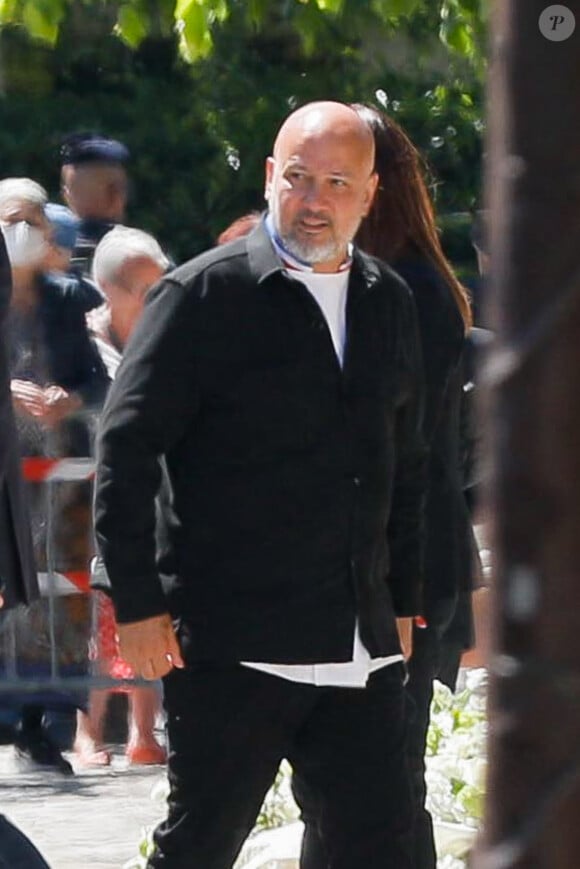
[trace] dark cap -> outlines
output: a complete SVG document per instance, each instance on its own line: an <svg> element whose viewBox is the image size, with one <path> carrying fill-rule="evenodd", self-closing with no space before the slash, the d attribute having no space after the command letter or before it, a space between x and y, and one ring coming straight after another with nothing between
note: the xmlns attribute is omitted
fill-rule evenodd
<svg viewBox="0 0 580 869"><path fill-rule="evenodd" d="M122 164L126 163L130 155L128 148L120 142L95 133L84 132L70 135L63 141L60 151L62 165L76 165L94 162L105 162Z"/></svg>

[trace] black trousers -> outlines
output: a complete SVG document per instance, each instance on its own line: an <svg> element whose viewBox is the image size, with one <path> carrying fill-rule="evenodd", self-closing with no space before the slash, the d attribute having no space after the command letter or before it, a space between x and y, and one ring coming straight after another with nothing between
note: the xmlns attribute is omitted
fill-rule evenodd
<svg viewBox="0 0 580 869"><path fill-rule="evenodd" d="M198 666L172 671L165 680L165 701L168 717L170 795L167 820L155 831L156 849L147 866L151 869L230 869L256 819L264 797L275 776L281 760L286 757L292 765L300 793L306 793L313 809L312 820L323 844L329 869L411 869L412 795L405 754L405 714L401 664L387 667L372 674L365 689L318 687L296 683L240 666Z"/></svg>
<svg viewBox="0 0 580 869"><path fill-rule="evenodd" d="M408 708L409 726L407 750L415 803L415 818L413 832L413 869L436 869L437 860L436 855L432 819L425 807L426 788L425 779L425 748L430 716L430 707L433 694L433 682L437 674L439 660L440 640L440 633L437 628L430 627L422 629L414 629L413 644L413 653L408 663L409 671L409 680L406 688Z"/></svg>
<svg viewBox="0 0 580 869"><path fill-rule="evenodd" d="M425 806L426 789L425 780L425 750L434 680L439 674L441 662L441 650L442 638L453 611L453 602L444 601L433 616L433 620L428 628L413 628L413 653L408 663L409 678L405 689L408 726L407 730L406 749L414 807L414 816L412 830L412 869L436 869L437 862L432 819ZM329 865L327 853L314 821L315 807L311 801L308 790L302 790L300 778L295 776L293 784L293 792L301 807L305 830L302 846L301 869L328 869Z"/></svg>

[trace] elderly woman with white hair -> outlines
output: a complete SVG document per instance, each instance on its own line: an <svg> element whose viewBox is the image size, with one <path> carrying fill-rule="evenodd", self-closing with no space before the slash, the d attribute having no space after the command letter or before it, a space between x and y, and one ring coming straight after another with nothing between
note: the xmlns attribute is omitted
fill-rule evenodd
<svg viewBox="0 0 580 869"><path fill-rule="evenodd" d="M147 293L169 267L169 261L154 238L143 231L125 226L117 226L103 237L95 251L92 270L93 280L106 299L104 305L87 313L87 323L110 378L114 379L126 344L142 312ZM159 705L159 692L153 687L128 688L129 702L127 758L131 763L142 764L164 763L166 750L154 738L154 724ZM102 673L120 679L133 678L133 672L119 656L113 607L106 593L107 577L98 559L93 574L93 585L96 589L97 617L95 658ZM79 762L88 766L107 765L111 759L109 752L103 749L103 721L110 692L106 690L91 691L88 714L79 711L77 718L77 733L74 747Z"/></svg>
<svg viewBox="0 0 580 869"><path fill-rule="evenodd" d="M107 373L89 337L73 279L46 274L43 268L50 228L44 212L48 196L40 185L28 178L8 178L0 181L0 229L4 237L11 267L13 289L7 319L7 348L10 385L21 456L88 455L89 434L79 412L101 407L108 383ZM17 665L20 674L50 672L49 652L51 639L55 634L61 672L78 675L86 670L86 640L89 619L81 594L57 599L52 614L46 597L24 610L15 610L1 621L0 641L11 631L16 644ZM41 484L29 484L28 489L38 569L67 573L84 569L90 555L90 494L87 484L67 483L59 485L50 524L48 520L45 492ZM21 711L15 742L20 758L28 763L54 767L67 774L73 770L48 735L45 713L47 709L80 706L83 699L74 694L49 692L14 699ZM49 542L54 562L47 566L47 526L53 529ZM6 661L0 644L0 672Z"/></svg>

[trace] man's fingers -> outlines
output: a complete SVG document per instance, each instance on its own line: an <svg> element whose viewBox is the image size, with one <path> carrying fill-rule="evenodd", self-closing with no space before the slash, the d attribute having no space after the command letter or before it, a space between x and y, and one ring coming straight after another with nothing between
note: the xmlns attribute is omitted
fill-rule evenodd
<svg viewBox="0 0 580 869"><path fill-rule="evenodd" d="M141 669L141 677L149 681L161 679L172 669L172 664L166 657L165 659L155 660L149 658Z"/></svg>
<svg viewBox="0 0 580 869"><path fill-rule="evenodd" d="M142 668L141 673L142 677L148 680L154 680L158 678L153 660L152 659L148 659Z"/></svg>
<svg viewBox="0 0 580 869"><path fill-rule="evenodd" d="M170 616L165 614L138 622L118 625L118 639L121 657L131 666L137 676L150 680L159 679L166 675L174 667L182 668L184 664L178 642L174 632Z"/></svg>
<svg viewBox="0 0 580 869"><path fill-rule="evenodd" d="M184 668L185 665L177 639L171 627L171 632L168 645L168 650L166 656L173 667L180 668Z"/></svg>

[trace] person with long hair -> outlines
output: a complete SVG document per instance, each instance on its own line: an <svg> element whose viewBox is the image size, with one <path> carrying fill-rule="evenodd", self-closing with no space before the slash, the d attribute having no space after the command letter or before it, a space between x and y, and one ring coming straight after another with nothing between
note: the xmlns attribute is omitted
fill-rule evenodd
<svg viewBox="0 0 580 869"><path fill-rule="evenodd" d="M460 658L452 664L442 660L442 640L454 621L465 622L464 647L471 645L469 612L464 613L472 585L474 546L473 531L463 489L460 429L460 412L464 383L462 360L466 336L472 324L470 301L443 252L436 225L434 208L425 180L426 168L419 152L401 127L391 118L371 107L354 105L356 112L371 128L375 141L375 167L380 179L372 210L362 223L356 240L361 248L389 263L409 285L416 302L423 354L426 386L424 433L430 446L429 485L425 512L426 534L424 582L424 613L426 628L415 625L407 691L410 701L408 755L415 788L417 814L414 835L415 869L435 869L436 861L431 818L425 808L424 757L433 679L446 673L448 681L454 681Z"/></svg>

